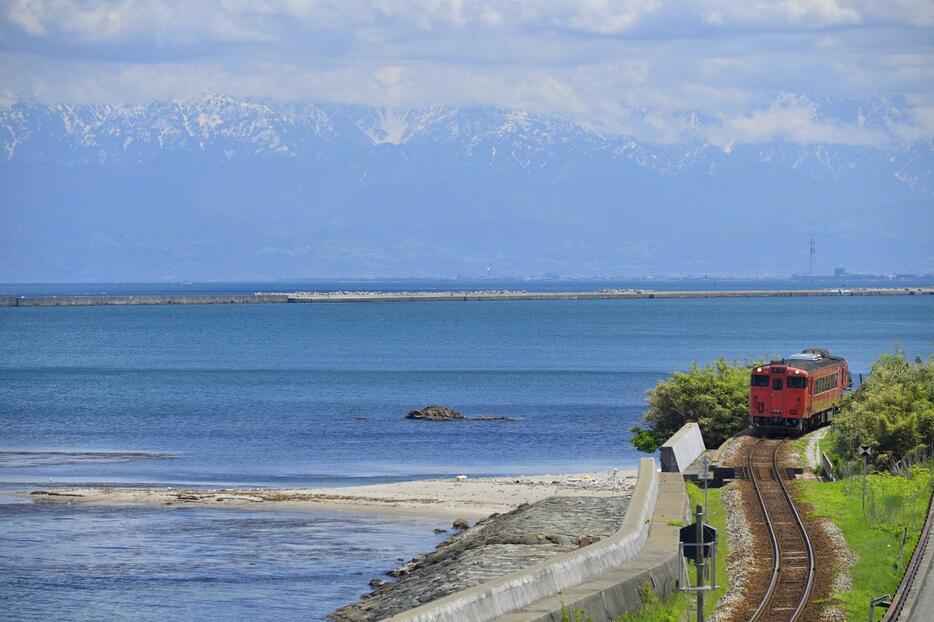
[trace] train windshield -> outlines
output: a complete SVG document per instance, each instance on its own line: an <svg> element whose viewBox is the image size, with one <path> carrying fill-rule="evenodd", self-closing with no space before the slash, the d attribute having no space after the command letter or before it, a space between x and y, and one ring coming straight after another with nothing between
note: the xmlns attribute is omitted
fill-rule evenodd
<svg viewBox="0 0 934 622"><path fill-rule="evenodd" d="M768 375L758 374L753 374L751 377L751 386L767 387L769 383L769 379Z"/></svg>
<svg viewBox="0 0 934 622"><path fill-rule="evenodd" d="M807 377L795 376L787 378L787 384L788 388L802 389L807 387Z"/></svg>

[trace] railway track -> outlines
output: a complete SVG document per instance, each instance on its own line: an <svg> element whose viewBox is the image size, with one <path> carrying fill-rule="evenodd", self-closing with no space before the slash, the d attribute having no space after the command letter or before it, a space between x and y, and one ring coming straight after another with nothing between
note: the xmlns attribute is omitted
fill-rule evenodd
<svg viewBox="0 0 934 622"><path fill-rule="evenodd" d="M747 456L747 470L756 492L772 547L773 569L768 587L757 608L750 618L750 622L795 622L801 620L812 591L815 573L814 554L811 541L783 480L783 476L778 461L778 454L785 440L763 438L758 440Z"/></svg>

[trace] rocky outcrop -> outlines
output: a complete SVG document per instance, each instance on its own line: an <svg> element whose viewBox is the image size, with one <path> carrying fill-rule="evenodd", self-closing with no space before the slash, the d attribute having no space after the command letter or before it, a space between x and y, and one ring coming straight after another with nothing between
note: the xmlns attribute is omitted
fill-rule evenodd
<svg viewBox="0 0 934 622"><path fill-rule="evenodd" d="M445 406L437 405L431 405L419 410L413 410L406 415L407 419L414 419L436 421L448 421L464 419L464 416L454 409Z"/></svg>

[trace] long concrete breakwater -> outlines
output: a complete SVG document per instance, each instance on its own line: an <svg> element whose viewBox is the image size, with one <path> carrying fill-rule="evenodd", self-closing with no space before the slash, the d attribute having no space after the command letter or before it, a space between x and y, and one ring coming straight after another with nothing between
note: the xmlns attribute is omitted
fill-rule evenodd
<svg viewBox="0 0 934 622"><path fill-rule="evenodd" d="M738 298L812 297L934 295L934 286L927 287L893 288L824 289L772 290L687 290L607 289L592 291L570 291L536 292L516 290L427 292L423 291L401 292L299 292L259 293L247 295L214 295L174 294L170 295L72 296L0 297L0 307L96 306L119 305L259 304L284 303L418 302L561 300L650 299Z"/></svg>

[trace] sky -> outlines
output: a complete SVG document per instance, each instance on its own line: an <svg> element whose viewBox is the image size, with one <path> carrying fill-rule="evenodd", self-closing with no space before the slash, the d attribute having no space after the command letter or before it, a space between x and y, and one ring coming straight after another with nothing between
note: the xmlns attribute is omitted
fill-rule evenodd
<svg viewBox="0 0 934 622"><path fill-rule="evenodd" d="M516 0L186 0L7 0L0 3L0 104L26 99L71 103L136 103L221 93L238 98L350 103L376 106L487 105L565 116L607 134L626 134L654 143L678 142L701 123L711 143L775 141L881 145L934 137L934 2L930 0L700 0L696 1ZM826 99L863 101L879 94L898 95L906 112L900 119L870 128L856 114L844 120L822 116L819 103Z"/></svg>

